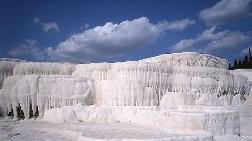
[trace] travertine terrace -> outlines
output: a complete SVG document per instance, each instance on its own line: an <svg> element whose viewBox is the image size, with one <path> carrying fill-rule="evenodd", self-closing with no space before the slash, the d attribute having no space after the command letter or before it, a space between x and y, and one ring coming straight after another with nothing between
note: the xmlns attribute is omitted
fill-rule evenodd
<svg viewBox="0 0 252 141"><path fill-rule="evenodd" d="M6 116L12 109L15 117L17 117L16 107L20 106L26 118L29 118L30 110L39 112L39 118L51 122L73 122L80 121L90 123L111 123L116 122L129 123L149 126L157 128L165 132L179 131L204 132L204 134L188 137L174 138L169 140L213 140L213 136L229 134L247 136L251 136L252 114L251 81L252 71L243 70L228 71L228 61L211 55L192 52L166 54L137 61L109 63L73 64L67 63L27 62L12 60L5 60L0 62L1 83L0 84L0 107L2 116Z"/></svg>

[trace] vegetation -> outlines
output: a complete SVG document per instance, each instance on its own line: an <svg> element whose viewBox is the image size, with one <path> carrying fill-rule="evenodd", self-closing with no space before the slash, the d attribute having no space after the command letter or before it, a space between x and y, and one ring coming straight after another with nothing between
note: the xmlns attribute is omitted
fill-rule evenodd
<svg viewBox="0 0 252 141"><path fill-rule="evenodd" d="M229 67L230 70L239 69L252 69L252 57L250 47L247 54L244 54L246 55L242 58L238 58L240 59L235 58L234 61L233 65L230 64Z"/></svg>

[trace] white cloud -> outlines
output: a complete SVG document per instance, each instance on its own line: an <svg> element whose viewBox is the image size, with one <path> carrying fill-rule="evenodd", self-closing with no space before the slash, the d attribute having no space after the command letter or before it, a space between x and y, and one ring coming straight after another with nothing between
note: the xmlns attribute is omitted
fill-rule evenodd
<svg viewBox="0 0 252 141"><path fill-rule="evenodd" d="M200 41L197 41L200 39L197 38L195 39L185 39L180 41L180 42L173 46L173 51L176 52L188 51L192 50L192 48L194 45L195 44Z"/></svg>
<svg viewBox="0 0 252 141"><path fill-rule="evenodd" d="M33 23L36 24L40 22L40 19L36 17L36 18L33 19Z"/></svg>
<svg viewBox="0 0 252 141"><path fill-rule="evenodd" d="M250 38L249 36L243 33L236 31L238 32L227 31L229 30L224 31L216 32L215 33L216 27L212 27L212 28L206 30L200 34L195 38L181 40L181 41L172 47L172 51L176 52L191 51L197 51L197 50L196 46L201 43L206 44L206 47L201 48L202 51L207 52L211 52L225 50L231 50L235 49L240 48L240 46L244 44L249 42Z"/></svg>
<svg viewBox="0 0 252 141"><path fill-rule="evenodd" d="M140 17L142 18L135 19L131 21L126 20L118 24L113 24L112 22L108 22L104 25L95 27L91 29L85 30L84 32L80 33L74 35L62 42L58 44L56 50L51 47L47 49L48 55L55 59L65 59L69 60L80 61L99 60L99 58L110 57L122 55L137 48L143 47L150 43L156 39L164 32L168 30L183 30L188 26L194 23L194 22L188 19L185 19L181 21L176 21L170 23L166 21L155 24L150 23L149 19L145 17ZM177 27L175 23L179 23Z"/></svg>
<svg viewBox="0 0 252 141"><path fill-rule="evenodd" d="M14 57L18 58L22 57L20 58L30 57L35 59L36 60L41 60L45 59L45 53L38 48L37 45L38 41L36 40L25 40L24 42L17 45L18 46L14 48L8 52L9 55Z"/></svg>
<svg viewBox="0 0 252 141"><path fill-rule="evenodd" d="M46 23L41 23L42 27L44 32L53 31L53 30L57 32L61 31L60 30L56 22L50 22Z"/></svg>
<svg viewBox="0 0 252 141"><path fill-rule="evenodd" d="M39 24L42 28L43 31L45 32L54 31L59 32L60 30L60 29L57 23L53 21L51 22L41 22L41 20L40 19L36 17L36 18L33 19L33 23L35 24Z"/></svg>
<svg viewBox="0 0 252 141"><path fill-rule="evenodd" d="M221 39L217 40L215 40L209 43L205 50L208 52L211 52L217 50L231 50L236 49L242 47L240 46L248 42L250 38L249 36L242 34L244 33L236 32L232 32L234 33L229 33L228 35Z"/></svg>
<svg viewBox="0 0 252 141"><path fill-rule="evenodd" d="M221 0L212 7L210 8L205 9L201 11L199 17L203 20L209 25L216 25L221 24L235 20L236 20L249 15L250 4L252 0Z"/></svg>
<svg viewBox="0 0 252 141"><path fill-rule="evenodd" d="M83 23L83 24L80 28L81 30L85 30L90 28L91 26L87 23Z"/></svg>
<svg viewBox="0 0 252 141"><path fill-rule="evenodd" d="M195 44L199 43L203 41L212 40L216 40L220 38L222 38L226 35L227 31L226 31L215 33L214 32L216 28L217 27L213 27L209 29L207 29L202 33L198 35L197 36L196 38L186 39L181 40L180 42L173 46L172 50L176 52L187 51L192 51Z"/></svg>
<svg viewBox="0 0 252 141"><path fill-rule="evenodd" d="M189 26L190 25L195 24L195 21L193 20L191 20L187 18L188 19L184 19L170 22L164 21L166 22L162 22L161 21L160 26L163 26L164 29L175 30L183 30Z"/></svg>

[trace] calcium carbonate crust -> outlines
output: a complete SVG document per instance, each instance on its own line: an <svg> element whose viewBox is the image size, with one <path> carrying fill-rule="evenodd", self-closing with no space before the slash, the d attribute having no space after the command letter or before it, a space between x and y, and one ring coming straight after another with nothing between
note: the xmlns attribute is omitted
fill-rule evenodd
<svg viewBox="0 0 252 141"><path fill-rule="evenodd" d="M251 79L247 75L252 75L252 72L228 71L228 61L211 55L188 52L184 53L165 54L137 61L133 61L112 63L102 63L80 64L37 62L0 61L0 68L1 76L0 80L4 80L2 89L0 89L0 115L6 116L13 109L15 118L17 115L16 107L21 107L27 119L31 110L35 111L38 109L40 117L47 121L56 122L74 122L78 121L87 122L117 122L134 123L149 126L154 126L164 131L177 130L204 131L216 135L232 134L235 135L251 135L246 131L250 129L246 124L252 125L252 115L244 115L251 104ZM211 135L209 141L213 140ZM205 140L203 139L197 138L196 140ZM180 140L186 140L184 137Z"/></svg>

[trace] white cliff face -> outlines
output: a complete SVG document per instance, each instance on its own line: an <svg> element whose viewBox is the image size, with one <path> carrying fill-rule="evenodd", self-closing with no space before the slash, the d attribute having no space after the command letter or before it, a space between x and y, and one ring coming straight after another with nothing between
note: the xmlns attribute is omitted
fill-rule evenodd
<svg viewBox="0 0 252 141"><path fill-rule="evenodd" d="M76 65L76 69L75 70L72 74L74 76L79 76L89 78L91 78L96 81L106 80L110 79L111 72L110 74L111 66L111 64L107 63L93 63L91 64L80 64Z"/></svg>
<svg viewBox="0 0 252 141"><path fill-rule="evenodd" d="M23 111L26 118L29 117L30 110L35 111L38 109L40 116L49 121L58 121L62 122L69 121L100 122L131 122L139 124L155 126L165 131L174 129L179 130L187 129L190 130L197 130L209 132L215 135L231 134L240 135L240 127L245 135L248 128L240 124L240 116L244 116L247 107L238 108L237 106L250 105L251 89L251 79L252 73L244 73L228 70L228 62L223 59L209 55L194 53L177 53L175 54L166 54L137 61L110 63L73 64L51 63L23 62L9 68L6 66L2 67L2 70L14 71L4 81L2 89L0 89L0 109L5 116L12 108L15 116L17 115L16 107L20 106ZM251 124L250 120L250 116L242 118L241 122ZM237 112L237 109L242 109L242 112Z"/></svg>
<svg viewBox="0 0 252 141"><path fill-rule="evenodd" d="M79 104L82 105L89 105L94 104L95 95L94 85L93 80L92 80L85 78L78 77L78 78L74 77L54 76L48 76L46 77L41 77L38 81L39 86L38 88L37 99L37 103L39 111L41 116L43 116L44 111L48 110L51 108L59 108L65 106L71 106Z"/></svg>
<svg viewBox="0 0 252 141"><path fill-rule="evenodd" d="M234 83L236 87L235 91L238 92L236 91L241 91L241 93L238 93L243 95L240 95L235 96L240 98L236 98L237 100L233 102L237 102L235 103L240 104L240 99L246 99L245 104L251 105L252 103L252 88L250 86L252 82L252 71L247 69L247 70L245 69L243 70L233 70L231 71L232 73L235 77L233 77L237 80L234 81Z"/></svg>
<svg viewBox="0 0 252 141"><path fill-rule="evenodd" d="M15 67L13 70L13 74L16 75L28 75L32 74L43 75L71 75L74 70L75 70L75 66L74 64L64 63L60 63L38 62L24 62L26 63L21 63L16 66Z"/></svg>
<svg viewBox="0 0 252 141"><path fill-rule="evenodd" d="M247 69L243 69L245 70L235 70L231 71L234 75L236 80L235 83L236 87L236 91L239 90L243 92L239 94L236 94L234 98L233 99L233 108L237 110L239 112L240 116L240 131L242 135L248 136L252 136L252 131L251 133L252 127L252 89L248 86L252 83L252 71ZM247 92L249 88L250 88L250 92L249 93Z"/></svg>
<svg viewBox="0 0 252 141"><path fill-rule="evenodd" d="M94 86L93 81L85 78L80 78L82 77L77 78L65 76L50 76L30 75L22 76L18 76L13 76L6 78L5 82L1 91L1 106L5 110L5 114L13 108L14 116L18 116L17 115L16 107L20 106L24 113L24 115L27 119L29 117L30 105L32 105L32 111L35 112L37 106L41 116L43 116L44 111L53 108L57 108L65 106L76 105L76 104L87 105L93 104L94 90Z"/></svg>
<svg viewBox="0 0 252 141"><path fill-rule="evenodd" d="M111 85L106 87L110 90L100 91L98 88L99 95L97 98L98 104L103 103L103 104L108 102L102 102L105 98L107 93L109 98L113 92L116 96L116 100L122 101L126 101L127 105L133 106L135 104L131 98L136 98L132 95L139 95L137 91L143 91L140 89L152 89L154 92L152 98L157 98L157 100L154 99L153 101L157 101L157 106L158 106L163 95L167 92L182 92L185 94L189 93L193 90L198 96L198 102L193 103L195 104L218 105L227 105L231 104L231 99L234 94L234 89L236 89L236 93L248 93L249 89L249 83L247 84L246 89L241 89L237 88L237 85L234 85L234 76L229 71L225 69L212 67L178 66L166 66L159 63L145 63L142 61L133 61L129 62L124 62L108 64L109 63L93 64L77 65L77 69L73 72L73 76L84 76L91 79L95 80L99 84L97 88L103 87L102 85ZM132 96L121 95L119 91L122 91L122 89L126 89L127 85L129 85L128 92L130 92ZM137 89L129 86L130 82L133 83L139 84L139 90L135 90ZM112 83L118 84L118 82L123 82L126 80L128 84L123 84L123 86L112 85ZM149 103L144 100L148 95L140 96L142 103ZM243 78L241 84L245 84L247 80ZM206 102L210 99L213 102ZM110 81L102 82L106 80ZM111 103L107 104L111 106Z"/></svg>
<svg viewBox="0 0 252 141"><path fill-rule="evenodd" d="M96 92L97 105L117 106L158 106L158 96L153 88L149 87L146 87L139 82L140 81L119 80L104 80L98 83L97 85Z"/></svg>
<svg viewBox="0 0 252 141"><path fill-rule="evenodd" d="M7 77L4 81L3 88L2 86L1 93L1 106L4 114L9 113L7 112L11 111L12 107L11 98L11 91L12 87L16 84L16 82L22 78L22 76L11 76ZM13 100L17 101L17 97L16 99Z"/></svg>
<svg viewBox="0 0 252 141"><path fill-rule="evenodd" d="M4 58L0 58L0 89L2 88L3 82L6 77L11 76L13 75L13 71L14 67L20 63L24 62L23 60L13 59Z"/></svg>
<svg viewBox="0 0 252 141"><path fill-rule="evenodd" d="M22 93L28 93L25 87L32 87L33 91L37 91L40 100L47 96L49 98L58 99L52 94L61 92L61 96L71 92L71 89L59 89L65 88L72 84L71 78L55 76L51 75L68 75L74 77L84 77L93 81L93 94L97 105L120 106L159 106L162 101L162 105L182 105L186 104L193 105L212 105L216 106L221 105L230 105L233 98L233 103L240 103L246 99L242 98L249 93L251 83L243 76L230 73L227 69L228 63L223 59L209 55L194 53L183 53L179 54L166 54L138 61L134 61L113 63L81 64L77 65L58 63L43 63L23 62L13 67L13 74L18 77L11 77L6 80L3 90L7 100L12 95L15 97L19 91L25 91ZM5 106L9 112L11 104L14 107L18 106L17 100L13 100L13 105L9 99ZM40 75L39 79L23 80L24 75L28 75L24 79L28 79L30 74L35 74ZM29 99L27 104L20 107L29 107ZM54 81L63 79L61 83ZM39 104L34 102L33 108ZM51 108L50 103L45 109ZM49 92L44 92L40 89L48 90ZM32 86L24 86L24 84L29 84ZM84 84L78 84L82 88ZM77 91L86 91L81 89ZM18 85L15 81L19 81ZM52 87L53 91L49 91ZM42 107L43 103L38 107ZM49 78L44 77L49 75ZM41 99L40 95L44 96ZM240 98L238 98L237 93ZM63 104L63 106L68 104Z"/></svg>

